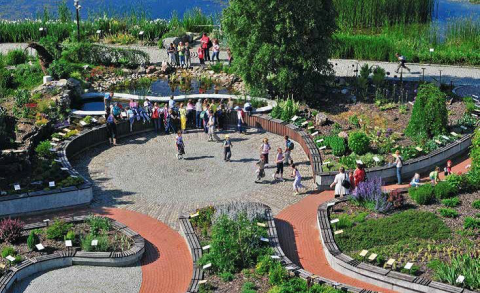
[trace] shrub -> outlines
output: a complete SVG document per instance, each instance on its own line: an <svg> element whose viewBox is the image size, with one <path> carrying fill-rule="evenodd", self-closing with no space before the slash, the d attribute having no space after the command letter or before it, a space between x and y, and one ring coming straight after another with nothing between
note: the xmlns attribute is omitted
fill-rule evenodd
<svg viewBox="0 0 480 293"><path fill-rule="evenodd" d="M480 200L476 200L472 203L472 207L476 209L480 209Z"/></svg>
<svg viewBox="0 0 480 293"><path fill-rule="evenodd" d="M268 273L273 266L275 262L271 257L270 255L263 255L259 260L256 266L255 272L260 275L264 275L264 274Z"/></svg>
<svg viewBox="0 0 480 293"><path fill-rule="evenodd" d="M449 218L454 218L458 217L459 213L455 210L450 208L442 208L438 210L440 214L444 217Z"/></svg>
<svg viewBox="0 0 480 293"><path fill-rule="evenodd" d="M71 240L73 243L76 237L76 235L74 231L70 230L70 232L69 230L65 236L64 235L64 240Z"/></svg>
<svg viewBox="0 0 480 293"><path fill-rule="evenodd" d="M337 136L329 136L324 139L325 145L332 149L333 154L336 156L343 156L346 152L347 148L344 139Z"/></svg>
<svg viewBox="0 0 480 293"><path fill-rule="evenodd" d="M353 132L349 134L348 143L348 147L355 153L359 155L362 155L368 152L370 147L370 140L367 135L363 132L357 131L358 132Z"/></svg>
<svg viewBox="0 0 480 293"><path fill-rule="evenodd" d="M432 203L432 202L434 198L434 189L432 185L428 184L417 187L411 187L408 192L410 196L417 204L422 205L426 205Z"/></svg>
<svg viewBox="0 0 480 293"><path fill-rule="evenodd" d="M349 123L356 128L360 128L361 124L360 126L360 121L357 115L353 115L349 117Z"/></svg>
<svg viewBox="0 0 480 293"><path fill-rule="evenodd" d="M198 216L191 219L190 220L192 224L192 226L197 227L201 229L207 229L211 226L212 222L212 218L215 212L215 208L212 206L208 206L197 211L199 215Z"/></svg>
<svg viewBox="0 0 480 293"><path fill-rule="evenodd" d="M64 239L64 237L67 233L72 227L73 226L72 224L68 224L63 220L56 219L53 224L52 224L47 228L46 235L48 239L52 239L59 240Z"/></svg>
<svg viewBox="0 0 480 293"><path fill-rule="evenodd" d="M241 293L254 293L256 292L255 285L254 283L250 282L245 282L242 286Z"/></svg>
<svg viewBox="0 0 480 293"><path fill-rule="evenodd" d="M30 250L34 250L36 244L39 244L39 238L35 230L31 230L29 235L27 239L27 245Z"/></svg>
<svg viewBox="0 0 480 293"><path fill-rule="evenodd" d="M368 180L369 181L360 182L352 194L350 198L355 201L359 204L368 207L370 203L374 208L375 211L382 213L386 213L392 208L392 204L387 201L388 198L386 194L383 193L382 188L382 182L381 178L375 177Z"/></svg>
<svg viewBox="0 0 480 293"><path fill-rule="evenodd" d="M50 141L46 140L41 142L40 142L36 148L35 147L35 151L39 157L46 159L51 158L53 155L51 151L50 150L52 147L50 143Z"/></svg>
<svg viewBox="0 0 480 293"><path fill-rule="evenodd" d="M93 251L100 252L104 252L109 251L112 247L107 235L103 234L104 235L95 235L89 234L84 237L82 237L80 241L82 250L85 251L89 252ZM91 244L92 240L98 240L98 244L96 246L92 246Z"/></svg>
<svg viewBox="0 0 480 293"><path fill-rule="evenodd" d="M467 229L475 229L480 228L480 219L476 219L472 217L466 217L464 221L464 228Z"/></svg>
<svg viewBox="0 0 480 293"><path fill-rule="evenodd" d="M273 266L269 272L269 283L272 285L280 285L287 280L288 276L287 272L279 262L275 262L274 266Z"/></svg>
<svg viewBox="0 0 480 293"><path fill-rule="evenodd" d="M55 79L57 79L68 78L72 72L76 70L76 68L74 65L63 59L58 59L60 60L54 60L48 69L49 74Z"/></svg>
<svg viewBox="0 0 480 293"><path fill-rule="evenodd" d="M452 185L447 182L439 182L436 186L435 184L434 190L435 196L439 199L443 199L450 198L455 195L456 191L457 191Z"/></svg>
<svg viewBox="0 0 480 293"><path fill-rule="evenodd" d="M463 100L465 104L466 109L466 113L469 114L473 113L475 111L476 107L475 108L475 103L472 97L465 97Z"/></svg>
<svg viewBox="0 0 480 293"><path fill-rule="evenodd" d="M94 235L94 236L98 235L102 232L107 232L110 230L111 226L111 222L109 218L98 216L90 216L86 221L90 227L90 234Z"/></svg>
<svg viewBox="0 0 480 293"><path fill-rule="evenodd" d="M466 190L468 187L468 177L464 175L460 175L452 173L446 177L446 182L447 182L454 188L458 190Z"/></svg>
<svg viewBox="0 0 480 293"><path fill-rule="evenodd" d="M13 247L9 246L5 246L2 250L2 254L1 252L2 258L5 258L10 255L13 256L15 256L17 253Z"/></svg>
<svg viewBox="0 0 480 293"><path fill-rule="evenodd" d="M83 120L86 124L90 124L92 121L92 116L86 116Z"/></svg>
<svg viewBox="0 0 480 293"><path fill-rule="evenodd" d="M413 210L409 210L400 213L396 213L388 217L377 219L370 219L356 225L351 228L344 229L346 232L335 237L341 250L346 252L355 251L359 249L370 249L395 244L401 240L407 241L415 239L429 239L436 240L449 238L452 232L441 219L433 213Z"/></svg>
<svg viewBox="0 0 480 293"><path fill-rule="evenodd" d="M223 272L219 274L219 275L223 282L228 282L232 281L235 277L232 273L228 272Z"/></svg>
<svg viewBox="0 0 480 293"><path fill-rule="evenodd" d="M478 277L478 272L480 268L480 258L472 257L469 255L457 255L448 262L444 262L437 260L430 262L428 266L434 271L434 279L439 281L448 283L452 285L458 285L456 281L459 275L465 276L464 284L466 288L474 290L480 288L480 280Z"/></svg>
<svg viewBox="0 0 480 293"><path fill-rule="evenodd" d="M453 197L455 198L445 199L441 201L443 205L444 205L451 208L453 207L457 207L460 203L460 199L457 197Z"/></svg>
<svg viewBox="0 0 480 293"><path fill-rule="evenodd" d="M17 49L9 51L5 57L5 61L7 65L15 65L24 64L27 60L28 57L24 50L20 49Z"/></svg>
<svg viewBox="0 0 480 293"><path fill-rule="evenodd" d="M23 222L17 219L13 219L7 218L0 221L0 239L5 242L9 243L13 243L21 237L22 229L23 231L24 224Z"/></svg>

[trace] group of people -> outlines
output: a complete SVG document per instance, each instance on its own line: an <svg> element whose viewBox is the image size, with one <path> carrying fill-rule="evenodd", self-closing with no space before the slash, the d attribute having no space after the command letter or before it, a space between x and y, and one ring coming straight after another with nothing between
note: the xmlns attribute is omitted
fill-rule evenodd
<svg viewBox="0 0 480 293"><path fill-rule="evenodd" d="M191 64L192 56L192 48L188 42L179 42L176 46L173 42L168 46L167 51L169 58L170 65L183 68L190 68L192 63ZM216 62L214 61L220 62L220 44L218 39L212 39L204 32L200 40L200 45L197 50L197 54L200 64L205 64L205 61ZM233 59L231 51L227 48L228 61L230 65ZM212 50L212 55L210 55L210 50Z"/></svg>
<svg viewBox="0 0 480 293"><path fill-rule="evenodd" d="M346 196L350 194L360 183L366 181L367 179L365 168L363 164L357 163L355 171L349 171L348 175L344 167L339 167L339 173L335 176L334 181L330 186L331 188L335 187L335 197Z"/></svg>
<svg viewBox="0 0 480 293"><path fill-rule="evenodd" d="M440 180L440 171L441 173L440 167L436 166L434 170L429 173L429 178L430 182L432 185L436 185ZM415 174L410 183L411 188L412 187L418 187L425 184L421 182L421 178L419 173L415 173ZM452 174L452 170L453 164L451 160L448 160L445 168L444 169L444 175L447 176L451 174Z"/></svg>

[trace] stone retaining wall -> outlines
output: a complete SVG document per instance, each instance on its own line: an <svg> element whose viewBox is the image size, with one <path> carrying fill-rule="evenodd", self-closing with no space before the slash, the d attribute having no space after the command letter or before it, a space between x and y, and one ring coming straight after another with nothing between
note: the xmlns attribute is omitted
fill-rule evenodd
<svg viewBox="0 0 480 293"><path fill-rule="evenodd" d="M473 293L473 291L434 281L424 278L405 274L389 269L379 267L366 263L358 261L347 255L343 254L336 244L329 217L331 209L337 204L347 199L334 199L321 205L318 209L317 219L320 232L320 236L327 260L331 267L342 274L391 290L399 292L414 293Z"/></svg>
<svg viewBox="0 0 480 293"><path fill-rule="evenodd" d="M6 273L0 279L0 293L6 293L17 282L31 275L41 272L73 265L110 266L110 267L129 266L134 264L141 260L145 251L145 240L140 235L123 224L119 222L112 220L112 227L118 231L126 235L134 241L134 245L129 250L122 252L88 252L71 250L66 252L56 252L52 254L44 255L25 260L18 264L9 268ZM40 222L26 225L24 231L46 227L45 222ZM86 216L79 217L65 218L65 222L74 223L85 222Z"/></svg>
<svg viewBox="0 0 480 293"><path fill-rule="evenodd" d="M435 169L436 165L440 167L445 166L447 161L461 157L468 153L473 134L468 134L453 142L426 155L405 161L402 170L402 178L404 182L409 182L415 173L427 174ZM391 183L396 182L396 165L384 166L366 169L367 177L370 178L378 177L382 178L383 183ZM317 184L320 190L324 190L329 189L329 185L333 182L335 176L339 172L321 172L317 174Z"/></svg>

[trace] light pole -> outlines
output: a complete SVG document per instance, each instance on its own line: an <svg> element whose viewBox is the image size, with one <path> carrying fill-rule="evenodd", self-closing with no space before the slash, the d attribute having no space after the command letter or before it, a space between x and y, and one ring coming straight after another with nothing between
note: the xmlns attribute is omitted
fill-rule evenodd
<svg viewBox="0 0 480 293"><path fill-rule="evenodd" d="M79 4L79 0L74 0L74 7L76 8L76 12L77 30L77 41L80 42L80 19L79 12L81 8L81 5Z"/></svg>

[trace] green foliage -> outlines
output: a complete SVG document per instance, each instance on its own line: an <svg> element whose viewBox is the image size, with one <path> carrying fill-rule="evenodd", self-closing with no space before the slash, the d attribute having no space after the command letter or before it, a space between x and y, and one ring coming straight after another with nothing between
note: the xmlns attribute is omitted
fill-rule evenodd
<svg viewBox="0 0 480 293"><path fill-rule="evenodd" d="M275 263L276 262L272 259L270 255L265 255L261 257L260 257L258 262L256 266L255 272L260 275L263 275L269 272L273 267Z"/></svg>
<svg viewBox="0 0 480 293"><path fill-rule="evenodd" d="M441 208L438 210L440 214L444 217L449 218L454 218L458 217L459 213L455 210L450 208Z"/></svg>
<svg viewBox="0 0 480 293"><path fill-rule="evenodd" d="M480 219L478 219L471 217L466 217L464 221L464 228L467 229L476 229L480 228Z"/></svg>
<svg viewBox="0 0 480 293"><path fill-rule="evenodd" d="M92 121L92 116L88 116L90 115L86 116L83 120L86 124L90 124Z"/></svg>
<svg viewBox="0 0 480 293"><path fill-rule="evenodd" d="M386 73L385 69L384 69L381 67L375 67L373 70L372 80L374 85L378 88L380 88L385 83Z"/></svg>
<svg viewBox="0 0 480 293"><path fill-rule="evenodd" d="M43 72L38 62L36 62L31 65L27 64L22 64L17 66L15 70L13 82L13 87L17 88L26 89L31 89L43 83Z"/></svg>
<svg viewBox="0 0 480 293"><path fill-rule="evenodd" d="M28 57L24 50L20 49L17 49L9 51L5 57L5 63L8 65L15 65L24 64L27 60Z"/></svg>
<svg viewBox="0 0 480 293"><path fill-rule="evenodd" d="M234 66L239 74L249 87L268 92L273 95L287 96L292 95L296 98L310 98L316 85L333 72L328 62L331 50L331 36L336 28L334 7L331 0L323 1L321 6L314 0L305 0L300 6L297 1L290 0L284 1L268 0L266 1L232 1L228 7L223 11L222 26L235 59Z"/></svg>
<svg viewBox="0 0 480 293"><path fill-rule="evenodd" d="M349 123L356 128L360 128L360 121L357 115L353 115L349 117Z"/></svg>
<svg viewBox="0 0 480 293"><path fill-rule="evenodd" d="M35 230L31 230L29 235L27 239L27 247L31 250L33 251L35 249L35 245L38 244L39 244L39 238L36 231Z"/></svg>
<svg viewBox="0 0 480 293"><path fill-rule="evenodd" d="M431 184L427 184L417 187L413 187L409 188L408 192L410 196L417 204L422 205L427 205L433 202L434 198L435 198L434 193L434 188Z"/></svg>
<svg viewBox="0 0 480 293"><path fill-rule="evenodd" d="M474 202L473 200L472 207L476 209L480 209L480 200L475 200Z"/></svg>
<svg viewBox="0 0 480 293"><path fill-rule="evenodd" d="M242 285L241 292L242 293L254 293L256 292L255 285L254 283L250 282L246 282Z"/></svg>
<svg viewBox="0 0 480 293"><path fill-rule="evenodd" d="M191 218L190 221L191 222L193 227L196 227L202 230L210 228L212 224L212 218L215 212L215 207L213 206L209 206L196 211L199 215L196 217Z"/></svg>
<svg viewBox="0 0 480 293"><path fill-rule="evenodd" d="M76 235L74 231L73 230L69 230L71 231L68 231L66 235L64 236L64 240L71 240L73 243L76 237Z"/></svg>
<svg viewBox="0 0 480 293"><path fill-rule="evenodd" d="M41 142L40 142L36 148L35 149L36 154L40 157L46 159L53 157L53 155L51 151L49 150L53 147L50 145L50 141L46 140Z"/></svg>
<svg viewBox="0 0 480 293"><path fill-rule="evenodd" d="M46 233L46 237L49 239L62 240L67 233L72 227L73 226L72 224L68 224L63 220L56 219L53 224L50 225L47 229Z"/></svg>
<svg viewBox="0 0 480 293"><path fill-rule="evenodd" d="M10 255L13 256L15 256L17 253L13 247L11 246L5 246L2 250L2 254L1 252L2 258L5 258Z"/></svg>
<svg viewBox="0 0 480 293"><path fill-rule="evenodd" d="M425 84L420 86L418 91L417 96L409 123L405 131L406 135L418 141L425 140L445 133L447 129L446 128L448 124L448 113L446 107L446 95L438 88L432 84Z"/></svg>
<svg viewBox="0 0 480 293"><path fill-rule="evenodd" d="M287 272L279 262L275 262L273 266L271 268L269 272L269 283L272 285L280 285L285 282L288 278L288 274Z"/></svg>
<svg viewBox="0 0 480 293"><path fill-rule="evenodd" d="M245 213L241 213L236 220L231 220L225 215L221 216L215 223L212 228L212 234L210 243L211 247L208 253L201 258L200 263L203 264L212 263L212 269L217 272L227 272L234 273L240 271L244 268L250 267L255 264L258 257L266 253L269 250L259 238L267 236L265 229L257 226L255 222L250 222L247 218Z"/></svg>
<svg viewBox="0 0 480 293"><path fill-rule="evenodd" d="M454 198L444 199L440 202L447 207L454 208L452 207L457 207L460 203L460 199L457 197L452 197Z"/></svg>
<svg viewBox="0 0 480 293"><path fill-rule="evenodd" d="M323 144L329 148L332 149L333 154L336 156L342 156L346 153L347 149L347 147L344 139L339 137L336 135L332 135L330 136L324 137L324 141L322 143L318 143L320 148L320 144Z"/></svg>
<svg viewBox="0 0 480 293"><path fill-rule="evenodd" d="M458 194L457 189L447 182L439 182L439 183L435 185L434 190L435 196L439 199L445 199L453 197L457 192Z"/></svg>
<svg viewBox="0 0 480 293"><path fill-rule="evenodd" d="M54 60L53 62L48 69L49 74L55 79L57 79L68 78L72 72L73 72L78 69L72 64L71 63L64 59L60 59L58 60Z"/></svg>
<svg viewBox="0 0 480 293"><path fill-rule="evenodd" d="M94 235L95 236L99 235L100 233L104 233L109 231L111 227L111 222L109 218L99 216L95 216L91 216L90 215L86 221L87 223L90 227L90 234Z"/></svg>
<svg viewBox="0 0 480 293"><path fill-rule="evenodd" d="M446 182L448 182L454 189L462 191L468 189L468 177L464 175L460 175L452 173L446 177Z"/></svg>
<svg viewBox="0 0 480 293"><path fill-rule="evenodd" d="M103 252L110 251L112 247L112 246L106 234L99 235L95 235L89 234L85 236L80 238L80 241L81 247L83 251L92 252ZM98 244L96 246L92 246L91 244L92 240L98 240Z"/></svg>
<svg viewBox="0 0 480 293"><path fill-rule="evenodd" d="M466 111L467 114L472 114L475 110L476 108L475 103L472 97L467 97L463 99L464 103L465 103Z"/></svg>
<svg viewBox="0 0 480 293"><path fill-rule="evenodd" d="M370 148L370 139L364 132L358 131L355 132L351 132L349 135L348 140L348 146L355 154L362 155L368 152Z"/></svg>
<svg viewBox="0 0 480 293"><path fill-rule="evenodd" d="M429 263L429 267L434 271L434 279L441 282L445 282L454 285L458 285L456 281L458 276L462 275L465 277L464 284L466 288L474 290L480 289L480 274L478 273L480 270L480 258L476 257L472 257L469 255L458 255L449 261L451 262L443 262L439 260L436 260Z"/></svg>
<svg viewBox="0 0 480 293"><path fill-rule="evenodd" d="M335 237L341 250L346 252L355 251L359 249L370 249L376 247L380 247L394 244L401 240L410 241L417 239L431 239L436 240L449 238L451 231L443 221L434 214L429 212L423 212L412 210L402 212L397 213L387 217L378 219L370 219L351 228L346 228L343 233Z"/></svg>
<svg viewBox="0 0 480 293"><path fill-rule="evenodd" d="M231 272L223 272L219 274L219 275L223 282L228 282L232 281L235 277Z"/></svg>
<svg viewBox="0 0 480 293"><path fill-rule="evenodd" d="M272 110L271 115L273 118L280 119L284 121L290 121L297 113L299 109L299 103L290 98L285 99L287 100L278 100L277 98L277 106L275 106Z"/></svg>

